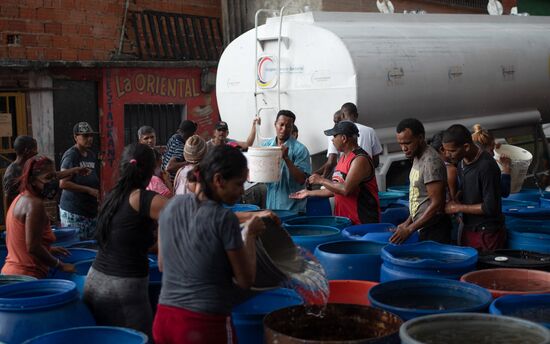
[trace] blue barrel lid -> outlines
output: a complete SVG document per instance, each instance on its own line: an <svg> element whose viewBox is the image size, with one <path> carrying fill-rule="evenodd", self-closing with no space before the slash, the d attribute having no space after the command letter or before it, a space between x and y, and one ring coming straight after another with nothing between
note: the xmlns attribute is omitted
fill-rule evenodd
<svg viewBox="0 0 550 344"><path fill-rule="evenodd" d="M431 268L460 269L477 264L478 253L476 249L469 247L462 247L458 246L441 244L433 241L421 241L423 242L413 243L405 245L388 245L383 248L381 252L382 260L400 266L412 268L433 269ZM406 258L408 259L399 258L404 256L416 258L414 259Z"/></svg>
<svg viewBox="0 0 550 344"><path fill-rule="evenodd" d="M19 283L2 286L0 288L0 310L7 311L22 311L49 308L71 302L79 298L79 294L75 283L67 280L53 279L44 279L40 280Z"/></svg>
<svg viewBox="0 0 550 344"><path fill-rule="evenodd" d="M414 278L410 279L401 279L381 283L372 287L368 293L368 298L373 306L391 311L397 313L414 311L417 316L432 314L436 311L439 313L445 313L466 312L476 310L487 310L493 299L492 294L486 289L474 284L450 279L428 278ZM449 295L453 294L458 296L475 295L475 300L472 304L450 309L437 309L409 308L395 306L389 303L381 302L380 297L384 296L402 294L407 294L410 289L423 292L427 295L431 295L435 298L441 295Z"/></svg>
<svg viewBox="0 0 550 344"><path fill-rule="evenodd" d="M84 327L76 327L49 332L35 337L23 342L23 344L60 343L73 343L81 341L87 343L92 342L85 339L92 337L94 343L111 344L117 344L121 343L132 344L144 344L148 342L148 336L138 331L129 328L105 326L86 326Z"/></svg>

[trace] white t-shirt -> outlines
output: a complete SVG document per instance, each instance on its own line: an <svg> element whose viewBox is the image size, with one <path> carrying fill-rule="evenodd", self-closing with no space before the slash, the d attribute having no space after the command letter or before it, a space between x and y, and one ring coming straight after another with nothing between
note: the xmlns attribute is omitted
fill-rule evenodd
<svg viewBox="0 0 550 344"><path fill-rule="evenodd" d="M381 154L383 150L379 140L374 129L370 127L357 123L355 123L359 131L358 145L369 154L371 158L375 155ZM332 142L332 137L329 136L328 139L327 158L331 154L339 154L336 148Z"/></svg>

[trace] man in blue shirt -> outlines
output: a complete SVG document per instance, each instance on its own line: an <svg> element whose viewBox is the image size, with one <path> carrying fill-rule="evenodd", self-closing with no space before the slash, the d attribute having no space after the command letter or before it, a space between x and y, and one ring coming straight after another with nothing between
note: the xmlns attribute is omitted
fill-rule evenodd
<svg viewBox="0 0 550 344"><path fill-rule="evenodd" d="M289 199L289 195L302 189L307 178L311 173L311 167L309 151L306 147L291 136L292 131L296 117L294 113L288 110L280 110L277 115L275 123L275 130L277 136L262 143L262 146L278 146L282 147L281 177L277 183L267 183L267 195L266 208L271 209L289 210L296 212L304 212L306 208L306 200Z"/></svg>

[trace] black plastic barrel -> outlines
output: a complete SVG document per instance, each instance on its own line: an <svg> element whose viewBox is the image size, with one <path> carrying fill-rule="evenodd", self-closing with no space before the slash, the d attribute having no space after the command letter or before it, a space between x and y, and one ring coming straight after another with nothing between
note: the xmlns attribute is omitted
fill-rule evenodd
<svg viewBox="0 0 550 344"><path fill-rule="evenodd" d="M548 271L550 272L550 254L539 253L535 252L519 250L510 250L504 249L486 253L480 253L478 257L478 269L505 268L513 268L537 270Z"/></svg>

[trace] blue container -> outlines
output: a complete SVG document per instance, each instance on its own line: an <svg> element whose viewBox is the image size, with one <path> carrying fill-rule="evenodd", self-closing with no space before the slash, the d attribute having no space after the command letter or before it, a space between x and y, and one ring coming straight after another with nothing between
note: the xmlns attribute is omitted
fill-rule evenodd
<svg viewBox="0 0 550 344"><path fill-rule="evenodd" d="M399 207L389 207L384 210L381 214L381 223L390 223L396 226L406 221L409 217L409 210L407 207L401 206Z"/></svg>
<svg viewBox="0 0 550 344"><path fill-rule="evenodd" d="M380 275L380 267L382 262L380 256L380 251L387 244L365 241L339 241L320 244L315 251L315 255L323 267L328 280L354 280L379 281Z"/></svg>
<svg viewBox="0 0 550 344"><path fill-rule="evenodd" d="M53 271L51 274L53 279L59 279L66 280L74 282L78 291L82 296L84 289L85 282L88 272L94 261L94 259L90 260L86 260L75 263L76 272L72 273L68 273L58 270Z"/></svg>
<svg viewBox="0 0 550 344"><path fill-rule="evenodd" d="M381 256L383 263L381 269L381 281L384 282L403 279L418 278L434 278L457 279L468 272L475 270L477 262L478 254L474 248L446 245L431 241L424 241L418 243L406 245L388 245L382 249Z"/></svg>
<svg viewBox="0 0 550 344"><path fill-rule="evenodd" d="M233 308L232 313L232 320L236 331L239 344L256 344L264 342L263 327L263 318L269 313L276 310L291 306L303 304L302 298L292 290L282 288L262 293Z"/></svg>
<svg viewBox="0 0 550 344"><path fill-rule="evenodd" d="M402 193L406 194L407 197L407 199L410 191L410 185L399 185L397 186L392 186L387 188L387 191L390 192Z"/></svg>
<svg viewBox="0 0 550 344"><path fill-rule="evenodd" d="M91 314L80 298L75 284L71 281L59 280L44 280L17 283L0 287L0 335L0 341L11 343L20 343L26 340L45 333L62 329L81 326L94 326L95 322Z"/></svg>
<svg viewBox="0 0 550 344"><path fill-rule="evenodd" d="M550 253L550 228L548 225L548 221L538 222L531 221L529 222L515 221L508 224L508 248L515 250L522 250L543 253Z"/></svg>
<svg viewBox="0 0 550 344"><path fill-rule="evenodd" d="M276 210L270 210L272 211L279 217L282 222L285 222L291 219L295 218L299 216L298 213L287 210L280 210L274 209Z"/></svg>
<svg viewBox="0 0 550 344"><path fill-rule="evenodd" d="M306 216L332 216L332 209L329 198L323 197L308 197L306 203Z"/></svg>
<svg viewBox="0 0 550 344"><path fill-rule="evenodd" d="M521 205L523 206L512 206L502 207L503 214L509 217L520 219L533 220L540 220L544 221L546 220L550 220L550 208L543 208L536 206L527 206Z"/></svg>
<svg viewBox="0 0 550 344"><path fill-rule="evenodd" d="M245 212L256 211L260 210L260 207L256 205L252 204L235 204L231 206L229 205L225 205L224 203L224 207L225 207L232 210L234 212Z"/></svg>
<svg viewBox="0 0 550 344"><path fill-rule="evenodd" d="M529 206L534 207L538 207L539 203L527 201L514 200L505 198L501 198L501 205L503 209L509 207L525 207Z"/></svg>
<svg viewBox="0 0 550 344"><path fill-rule="evenodd" d="M52 230L56 238L56 243L64 243L78 241L79 235L79 228L75 227L56 227L52 226Z"/></svg>
<svg viewBox="0 0 550 344"><path fill-rule="evenodd" d="M356 240L366 240L381 243L389 243L389 239L394 233L390 231L396 226L390 223L380 223L376 224L370 224L356 225L345 228L342 232L342 236L347 239ZM406 244L418 242L418 233L414 232L405 242Z"/></svg>
<svg viewBox="0 0 550 344"><path fill-rule="evenodd" d="M540 197L540 207L543 208L550 208L550 197Z"/></svg>
<svg viewBox="0 0 550 344"><path fill-rule="evenodd" d="M0 245L0 271L3 266L4 266L5 260L7 256L8 253L7 248L5 245Z"/></svg>
<svg viewBox="0 0 550 344"><path fill-rule="evenodd" d="M345 217L335 216L301 216L289 220L284 223L286 227L298 225L302 225L325 226L334 227L339 229L343 229L352 225L351 220Z"/></svg>
<svg viewBox="0 0 550 344"><path fill-rule="evenodd" d="M84 248L94 250L98 251L97 250L99 249L99 245L96 240L89 240L85 241L78 241L74 243L70 244L64 247L71 248Z"/></svg>
<svg viewBox="0 0 550 344"><path fill-rule="evenodd" d="M490 306L490 314L510 316L520 318L538 323L550 329L550 294L529 294L527 295L505 295L494 300Z"/></svg>
<svg viewBox="0 0 550 344"><path fill-rule="evenodd" d="M308 250L313 253L318 245L328 242L340 240L342 238L340 230L338 228L326 226L306 225L296 225L285 227L285 228L291 237L294 243L298 246L300 246Z"/></svg>
<svg viewBox="0 0 550 344"><path fill-rule="evenodd" d="M149 255L149 283L148 288L149 300L151 308L155 315L162 284L162 273L159 269L157 260L153 258L153 255Z"/></svg>
<svg viewBox="0 0 550 344"><path fill-rule="evenodd" d="M379 192L378 194L381 208L386 208L391 205L389 204L395 203L399 200L408 200L408 198L407 194L400 192Z"/></svg>
<svg viewBox="0 0 550 344"><path fill-rule="evenodd" d="M510 194L507 198L503 198L503 200L509 200L522 201L533 202L537 204L539 203L540 196L545 197L550 197L550 192L543 191L542 194L540 189L534 188L526 188L524 189L523 189L519 192Z"/></svg>
<svg viewBox="0 0 550 344"><path fill-rule="evenodd" d="M32 281L37 280L35 277L23 275L0 275L0 286L2 286L16 283Z"/></svg>
<svg viewBox="0 0 550 344"><path fill-rule="evenodd" d="M408 320L421 316L434 314L464 312L485 312L492 301L492 294L487 290L474 284L446 279L428 278L421 279L405 279L381 283L371 288L368 294L372 306L386 310L399 316L404 320Z"/></svg>
<svg viewBox="0 0 550 344"><path fill-rule="evenodd" d="M67 248L67 249L70 253L70 255L66 256L60 256L62 255L57 256L60 260L66 263L74 264L81 261L88 260L92 260L96 258L97 252L96 250L87 249L83 248Z"/></svg>
<svg viewBox="0 0 550 344"><path fill-rule="evenodd" d="M145 344L149 341L147 335L135 330L119 327L97 326L91 326L89 327L77 327L50 332L33 338L23 343L26 344L50 344L67 343L90 344Z"/></svg>

